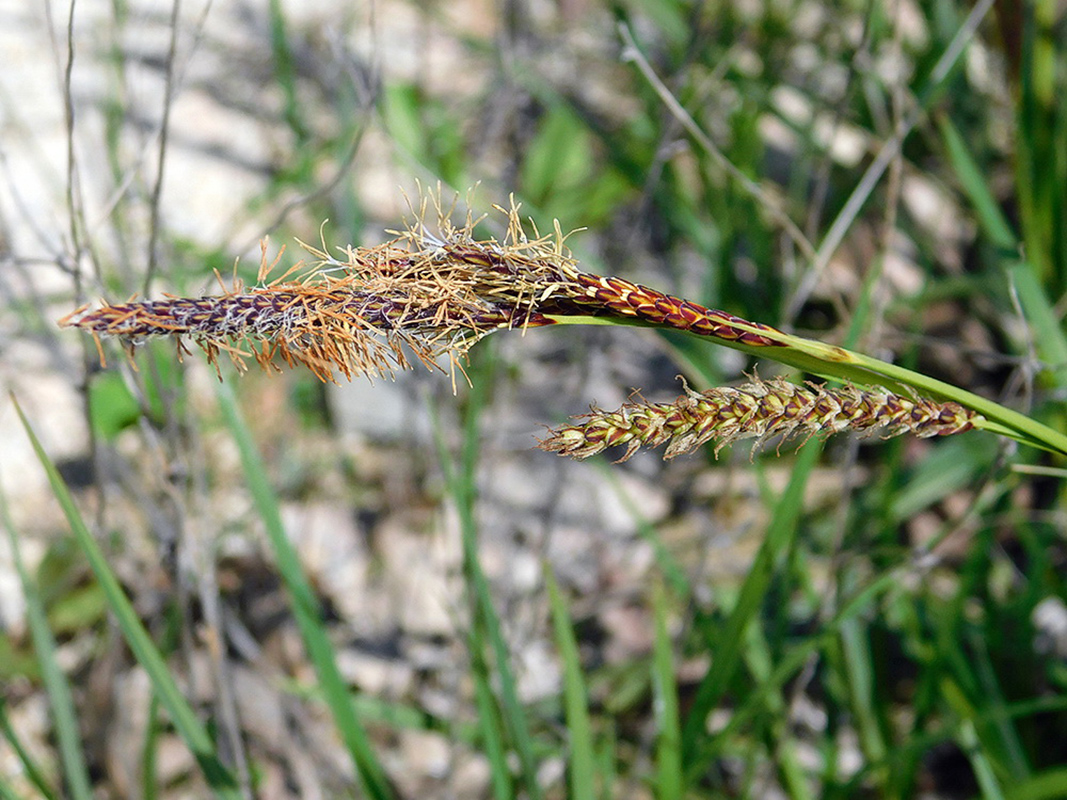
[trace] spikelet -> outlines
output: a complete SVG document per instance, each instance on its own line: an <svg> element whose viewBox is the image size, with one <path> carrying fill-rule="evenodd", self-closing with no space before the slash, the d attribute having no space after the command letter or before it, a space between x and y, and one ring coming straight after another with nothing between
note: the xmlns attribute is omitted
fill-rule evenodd
<svg viewBox="0 0 1067 800"><path fill-rule="evenodd" d="M320 248L303 245L317 260L298 280L301 264L269 283L266 244L256 287L246 288L238 282L221 294L196 298L172 297L80 308L59 321L59 325L79 327L96 337L117 337L131 349L151 336L175 337L181 355L183 336L202 348L213 365L224 351L242 371L249 356L267 370L275 368L278 360L307 367L322 380L335 380L335 372L349 379L358 375L387 376L411 366L409 353L432 369L443 353L455 360L482 336L497 329L550 323L534 310L534 298L549 296L559 270L567 267L570 261L546 239L526 241L515 208L509 213L513 224L504 242L472 240L473 220L457 230L442 216L440 237L427 234L420 219L393 240L372 248L346 248L343 260L330 255L325 244Z"/></svg>
<svg viewBox="0 0 1067 800"><path fill-rule="evenodd" d="M953 402L941 403L918 397L905 397L880 387L861 388L850 385L837 389L813 384L802 387L778 378L768 381L753 376L750 382L738 387L714 388L700 394L689 389L673 403L655 404L644 402L627 403L613 412L594 407L590 413L577 418L581 422L554 429L538 444L542 449L578 459L588 458L616 445L625 445L627 449L619 461L626 461L643 446L654 447L666 444L664 459L691 452L714 439L716 455L723 446L750 437L758 444L772 437L822 437L849 430L888 438L909 432L923 438L960 433L971 429L981 416Z"/></svg>

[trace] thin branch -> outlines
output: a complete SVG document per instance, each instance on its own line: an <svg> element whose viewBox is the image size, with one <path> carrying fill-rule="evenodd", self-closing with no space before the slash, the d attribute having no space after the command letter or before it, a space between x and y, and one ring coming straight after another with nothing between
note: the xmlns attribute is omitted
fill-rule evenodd
<svg viewBox="0 0 1067 800"><path fill-rule="evenodd" d="M622 58L635 64L671 113L684 127L691 136L709 153L719 166L741 185L745 191L762 204L809 261L815 260L815 248L800 229L768 194L731 162L705 133L657 75L638 47L627 24L619 23L619 32L626 46Z"/></svg>
<svg viewBox="0 0 1067 800"><path fill-rule="evenodd" d="M170 118L175 92L175 67L179 29L181 0L173 0L170 21L170 33L166 63L165 83L161 122L158 141L158 161L156 178L152 190L150 205L150 217L148 251L148 258L143 287L144 294L148 294L157 269L158 261L157 251L159 236L161 200L164 180Z"/></svg>

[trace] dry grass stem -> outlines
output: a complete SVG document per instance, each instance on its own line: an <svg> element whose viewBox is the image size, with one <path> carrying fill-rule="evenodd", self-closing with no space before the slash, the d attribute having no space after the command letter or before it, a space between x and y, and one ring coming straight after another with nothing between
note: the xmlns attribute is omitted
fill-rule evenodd
<svg viewBox="0 0 1067 800"><path fill-rule="evenodd" d="M750 382L735 388L716 388L700 393L690 390L672 403L656 404L642 402L628 403L613 412L595 408L578 423L554 429L539 445L542 449L583 460L616 445L627 445L620 462L628 459L643 446L654 447L667 443L664 459L691 452L714 439L717 450L737 440L751 438L760 443L772 437L825 436L850 430L868 434L879 433L886 438L909 432L923 438L970 431L979 415L953 402L941 403L917 397L904 397L879 387L861 388L850 385L836 389L810 384L806 388L778 379L767 381L754 377Z"/></svg>

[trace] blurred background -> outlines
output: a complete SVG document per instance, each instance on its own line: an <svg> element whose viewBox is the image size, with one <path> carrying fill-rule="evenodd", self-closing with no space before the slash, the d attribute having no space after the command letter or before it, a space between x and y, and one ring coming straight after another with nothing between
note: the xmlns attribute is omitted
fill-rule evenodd
<svg viewBox="0 0 1067 800"><path fill-rule="evenodd" d="M249 798L360 796L359 781L306 652L284 579L301 566L322 608L320 621L393 797L566 797L592 785L598 797L1051 797L1067 795L1067 530L1062 463L979 432L940 441L857 439L710 450L665 463L656 452L575 463L533 449L545 426L632 397L673 400L682 374L698 389L778 372L725 349L645 330L597 327L498 333L474 347L467 385L423 368L386 380L323 385L308 372L220 372L162 340L139 347L132 362L110 341L103 367L92 339L54 323L84 302L220 292L214 271L254 282L263 238L283 269L303 257L297 241L374 245L402 226L421 184L471 204L487 237L504 235L492 205L514 198L542 233L558 220L584 270L626 277L740 316L901 363L1064 427L1067 285L1067 24L1062 3L578 0L101 2L3 2L0 16L0 475L7 536L0 539L0 776L5 798L79 795L62 742L75 741L93 797L203 797L208 790L195 759L155 700L20 425L8 393L17 397L171 672ZM279 560L255 485L270 487L300 565ZM51 664L68 678L73 716L65 739L46 672ZM57 648L44 656L34 637L26 585L39 597ZM233 399L262 461L249 464L225 404ZM588 718L565 706L565 695L584 701Z"/></svg>

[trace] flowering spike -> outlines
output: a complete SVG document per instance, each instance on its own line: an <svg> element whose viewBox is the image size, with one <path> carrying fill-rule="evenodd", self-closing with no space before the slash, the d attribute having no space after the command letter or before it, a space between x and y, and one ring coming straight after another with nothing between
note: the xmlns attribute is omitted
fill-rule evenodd
<svg viewBox="0 0 1067 800"><path fill-rule="evenodd" d="M83 307L60 320L60 325L80 327L96 337L119 337L131 348L151 336L187 337L203 349L212 364L223 351L243 370L249 355L266 370L276 358L291 365L302 364L323 380L334 380L337 372L349 379L361 374L389 376L410 366L407 351L430 367L445 353L455 363L477 339L497 329L549 325L559 316L604 317L646 322L752 346L783 346L782 335L774 329L698 305L616 277L604 277L580 272L564 244L566 238L557 222L552 236L527 235L514 200L509 209L497 208L508 216L508 229L503 241L475 239L476 221L469 212L464 225L456 228L439 197L430 197L438 217L436 235L426 230L427 197L414 207L415 219L392 240L374 248L346 248L339 259L323 242L320 248L300 243L317 261L309 270L299 263L273 279L268 279L282 255L268 262L265 242L256 286L247 289L236 276L231 287L214 296L106 303L93 310Z"/></svg>
<svg viewBox="0 0 1067 800"><path fill-rule="evenodd" d="M717 450L740 439L755 438L757 445L771 437L825 436L851 429L869 435L880 430L885 438L909 432L923 438L965 432L982 417L954 402L941 403L919 397L904 397L881 387L861 388L850 385L837 389L813 384L802 387L778 378L766 381L754 376L750 382L738 387L715 388L699 394L690 390L671 404L627 403L614 412L593 408L590 413L577 418L580 422L553 430L538 444L542 449L582 460L602 452L613 444L626 443L628 448L619 461L627 461L641 446L653 447L667 443L664 459L691 452L715 439Z"/></svg>

